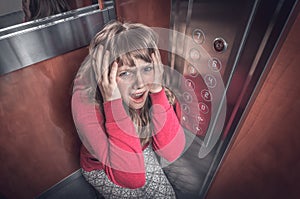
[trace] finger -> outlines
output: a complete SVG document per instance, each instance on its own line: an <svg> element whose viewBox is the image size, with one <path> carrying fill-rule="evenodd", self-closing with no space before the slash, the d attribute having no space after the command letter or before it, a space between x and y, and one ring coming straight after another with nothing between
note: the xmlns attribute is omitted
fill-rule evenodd
<svg viewBox="0 0 300 199"><path fill-rule="evenodd" d="M93 69L96 75L98 83L101 79L101 69L102 65L103 51L103 46L101 45L99 46L98 46L94 52L93 56L95 59L95 61L93 65Z"/></svg>
<svg viewBox="0 0 300 199"><path fill-rule="evenodd" d="M158 50L153 53L152 54L152 58L154 62L154 70L158 70L156 71L161 72L163 71L162 66L162 64Z"/></svg>
<svg viewBox="0 0 300 199"><path fill-rule="evenodd" d="M160 50L155 50L155 55L158 63L161 64L162 64L161 57L159 51Z"/></svg>
<svg viewBox="0 0 300 199"><path fill-rule="evenodd" d="M154 58L155 62L154 70L155 74L155 83L157 83L161 85L162 86L164 79L163 81L164 77L163 78L164 74L164 65L162 63L160 54L158 49L156 50L155 50L154 54L155 60Z"/></svg>
<svg viewBox="0 0 300 199"><path fill-rule="evenodd" d="M97 62L97 58L98 54L97 56L98 47L97 46L92 55L92 68L94 72L96 77L98 77L98 69Z"/></svg>
<svg viewBox="0 0 300 199"><path fill-rule="evenodd" d="M109 73L109 77L110 83L116 82L116 78L117 74L118 64L115 62L113 62L113 63L110 74Z"/></svg>
<svg viewBox="0 0 300 199"><path fill-rule="evenodd" d="M109 55L110 55L109 51L106 50L105 54L104 55L102 66L101 69L103 70L101 71L103 83L108 84L109 84L108 76L109 66Z"/></svg>
<svg viewBox="0 0 300 199"><path fill-rule="evenodd" d="M157 63L157 59L155 53L156 52L152 53L151 52L151 57L155 66Z"/></svg>

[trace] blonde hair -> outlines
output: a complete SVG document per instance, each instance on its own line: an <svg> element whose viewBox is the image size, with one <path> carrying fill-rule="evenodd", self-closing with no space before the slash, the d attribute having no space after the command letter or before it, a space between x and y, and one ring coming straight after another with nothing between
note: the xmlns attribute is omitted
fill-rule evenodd
<svg viewBox="0 0 300 199"><path fill-rule="evenodd" d="M120 67L124 64L131 66L135 66L133 59L141 59L147 62L152 62L151 53L155 52L159 52L157 46L157 35L152 29L142 24L136 23L123 23L115 21L108 24L98 33L95 36L92 40L89 47L89 54L82 64L77 74L76 79L80 79L84 81L86 86L83 88L75 88L85 90L91 102L98 103L102 111L102 106L103 100L99 89L97 85L95 74L92 67L96 65L96 57L99 56L98 49L101 44L105 48L103 49L110 51L111 59L109 63L117 62ZM151 102L149 96L144 106L138 113L128 106L128 112L134 124L141 141L141 144L144 145L150 141L151 141L152 131L150 112ZM173 104L175 97L167 88L165 88L166 94L171 104Z"/></svg>

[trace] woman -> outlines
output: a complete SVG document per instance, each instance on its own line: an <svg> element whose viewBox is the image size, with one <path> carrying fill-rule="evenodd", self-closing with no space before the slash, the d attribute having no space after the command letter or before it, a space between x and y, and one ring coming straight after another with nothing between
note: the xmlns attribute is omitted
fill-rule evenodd
<svg viewBox="0 0 300 199"><path fill-rule="evenodd" d="M25 14L24 21L28 21L38 19L65 12L70 10L70 8L68 4L65 0L22 0L22 4L24 13Z"/></svg>
<svg viewBox="0 0 300 199"><path fill-rule="evenodd" d="M156 154L170 162L176 160L183 150L185 143L184 133L173 109L174 97L168 89L162 86L163 68L157 46L157 37L152 29L141 24L133 24L114 22L107 25L94 37L89 48L89 54L81 66L75 79L72 100L72 113L77 130L83 144L80 159L83 174L87 181L92 185L106 198L175 198L175 194L157 159Z"/></svg>

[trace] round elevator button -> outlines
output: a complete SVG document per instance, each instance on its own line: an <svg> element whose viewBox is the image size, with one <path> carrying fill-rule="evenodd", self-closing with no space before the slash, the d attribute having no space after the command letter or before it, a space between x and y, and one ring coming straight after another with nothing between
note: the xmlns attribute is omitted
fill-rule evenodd
<svg viewBox="0 0 300 199"><path fill-rule="evenodd" d="M193 32L193 35L192 36L195 43L199 44L203 44L205 40L205 36L203 31L199 29L195 29Z"/></svg>
<svg viewBox="0 0 300 199"><path fill-rule="evenodd" d="M214 58L209 59L208 64L209 68L213 71L215 72L219 72L222 68L222 64L220 60L218 58L212 57Z"/></svg>
<svg viewBox="0 0 300 199"><path fill-rule="evenodd" d="M216 38L213 43L213 47L216 52L222 53L222 52L226 51L228 45L226 41L222 38Z"/></svg>
<svg viewBox="0 0 300 199"><path fill-rule="evenodd" d="M200 52L198 52L200 51L195 48L193 48L190 50L190 54L189 54L191 59L194 61L199 60L201 56Z"/></svg>

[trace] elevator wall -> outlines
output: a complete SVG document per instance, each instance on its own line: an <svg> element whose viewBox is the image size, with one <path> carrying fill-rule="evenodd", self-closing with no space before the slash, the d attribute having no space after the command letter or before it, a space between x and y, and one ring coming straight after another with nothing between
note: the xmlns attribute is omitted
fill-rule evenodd
<svg viewBox="0 0 300 199"><path fill-rule="evenodd" d="M0 136L0 195L10 199L33 198L49 188L79 168L79 149L80 143L73 123L70 106L73 79L82 61L87 54L87 48L83 48L53 58L7 74L0 77L0 127L1 131Z"/></svg>
<svg viewBox="0 0 300 199"><path fill-rule="evenodd" d="M0 77L0 168L0 194L8 198L33 198L61 180L79 168L79 142L73 123L70 110L70 102L72 87L72 81L80 64L87 53L87 48L82 48L4 75ZM298 120L300 113L300 86L298 78L300 71L298 65L299 61L300 43L297 36L300 32L300 21L299 15L277 58L263 86L233 144L226 156L207 195L207 199L232 198L298 198L300 192L298 188L300 184L299 161L300 137L299 133L300 124ZM121 6L131 6L131 10L137 10L131 13L121 7L117 7L118 17L128 15L134 17L127 20L145 23L150 26L164 26L169 24L168 18L163 17L169 12L158 12L159 6L154 3L160 1L139 1L142 5L148 3L146 11L132 4L128 1L115 1ZM155 16L148 16L151 20L147 21L145 16L151 9ZM164 4L169 9L170 4Z"/></svg>

